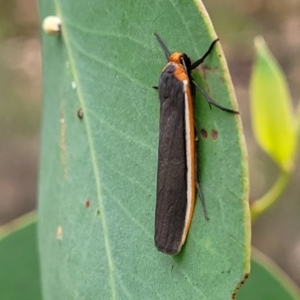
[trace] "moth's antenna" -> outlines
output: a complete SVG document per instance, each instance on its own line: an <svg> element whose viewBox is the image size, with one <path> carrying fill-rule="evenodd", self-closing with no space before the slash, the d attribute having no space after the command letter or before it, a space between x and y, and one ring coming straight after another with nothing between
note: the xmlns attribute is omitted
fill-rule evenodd
<svg viewBox="0 0 300 300"><path fill-rule="evenodd" d="M154 34L163 50L166 56L167 60L169 60L170 55L170 51L168 49L165 44L157 33L154 33Z"/></svg>

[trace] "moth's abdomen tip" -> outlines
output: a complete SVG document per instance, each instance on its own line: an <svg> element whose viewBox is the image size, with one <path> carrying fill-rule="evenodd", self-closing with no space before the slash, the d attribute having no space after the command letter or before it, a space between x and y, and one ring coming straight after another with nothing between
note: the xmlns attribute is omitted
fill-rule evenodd
<svg viewBox="0 0 300 300"><path fill-rule="evenodd" d="M156 240L155 243L155 245L158 251L159 251L165 254L170 255L175 255L179 254L179 253L181 249L182 248L175 247L171 247L159 244Z"/></svg>

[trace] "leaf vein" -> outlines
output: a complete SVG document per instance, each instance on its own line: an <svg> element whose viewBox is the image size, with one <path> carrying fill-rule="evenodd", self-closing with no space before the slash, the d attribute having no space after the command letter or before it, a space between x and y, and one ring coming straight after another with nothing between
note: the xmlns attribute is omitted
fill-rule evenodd
<svg viewBox="0 0 300 300"><path fill-rule="evenodd" d="M115 283L114 274L114 266L113 259L111 253L109 242L107 223L105 213L103 200L101 192L100 173L99 168L97 164L97 157L95 149L94 142L91 131L88 112L85 115L85 122L88 140L90 151L91 161L95 178L96 187L96 191L100 209L102 213L100 219L102 224L106 254L107 260L108 260L109 278L111 293L111 299L116 299ZM72 51L70 42L68 38L67 30L65 26L63 26L62 29L67 52L69 58L71 69L74 75L74 79L77 87L76 89L79 101L84 111L86 111L85 100L81 90L81 87L79 77L77 73L77 70ZM62 14L58 0L54 0L56 5L57 10L62 19Z"/></svg>

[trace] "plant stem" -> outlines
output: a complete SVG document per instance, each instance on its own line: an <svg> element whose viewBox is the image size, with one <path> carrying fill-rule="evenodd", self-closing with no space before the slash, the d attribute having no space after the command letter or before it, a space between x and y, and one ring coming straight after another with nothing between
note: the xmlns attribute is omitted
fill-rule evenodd
<svg viewBox="0 0 300 300"><path fill-rule="evenodd" d="M281 170L281 172L277 180L271 189L263 196L255 201L251 206L251 215L252 221L254 220L260 215L267 210L270 206L274 204L275 202L280 196L285 189L289 180L291 173L283 170Z"/></svg>

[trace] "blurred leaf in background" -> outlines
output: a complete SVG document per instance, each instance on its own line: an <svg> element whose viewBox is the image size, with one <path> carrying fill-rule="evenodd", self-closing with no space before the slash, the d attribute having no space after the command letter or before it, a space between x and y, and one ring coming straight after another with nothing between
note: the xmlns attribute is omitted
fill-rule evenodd
<svg viewBox="0 0 300 300"><path fill-rule="evenodd" d="M36 218L34 212L19 218L0 228L0 299L11 300L15 300L19 299L26 300L38 300L42 299L41 290L41 283L39 269L39 265L36 234Z"/></svg>
<svg viewBox="0 0 300 300"><path fill-rule="evenodd" d="M293 169L294 163L294 159L298 137L298 124L293 111L289 90L285 77L282 72L276 61L268 49L262 37L257 37L255 41L256 58L253 69L250 89L251 101L251 110L252 122L256 138L261 146L285 172L289 172Z"/></svg>
<svg viewBox="0 0 300 300"><path fill-rule="evenodd" d="M295 153L297 148L299 137L299 123L295 117L285 76L267 47L262 37L256 37L255 42L256 58L254 64L252 73L250 89L251 101L251 111L252 123L257 141L270 157L272 157L279 168L279 175L277 180L273 186L260 198L253 202L251 209L252 221L272 205L279 197L286 187L289 179L294 169L295 159Z"/></svg>

